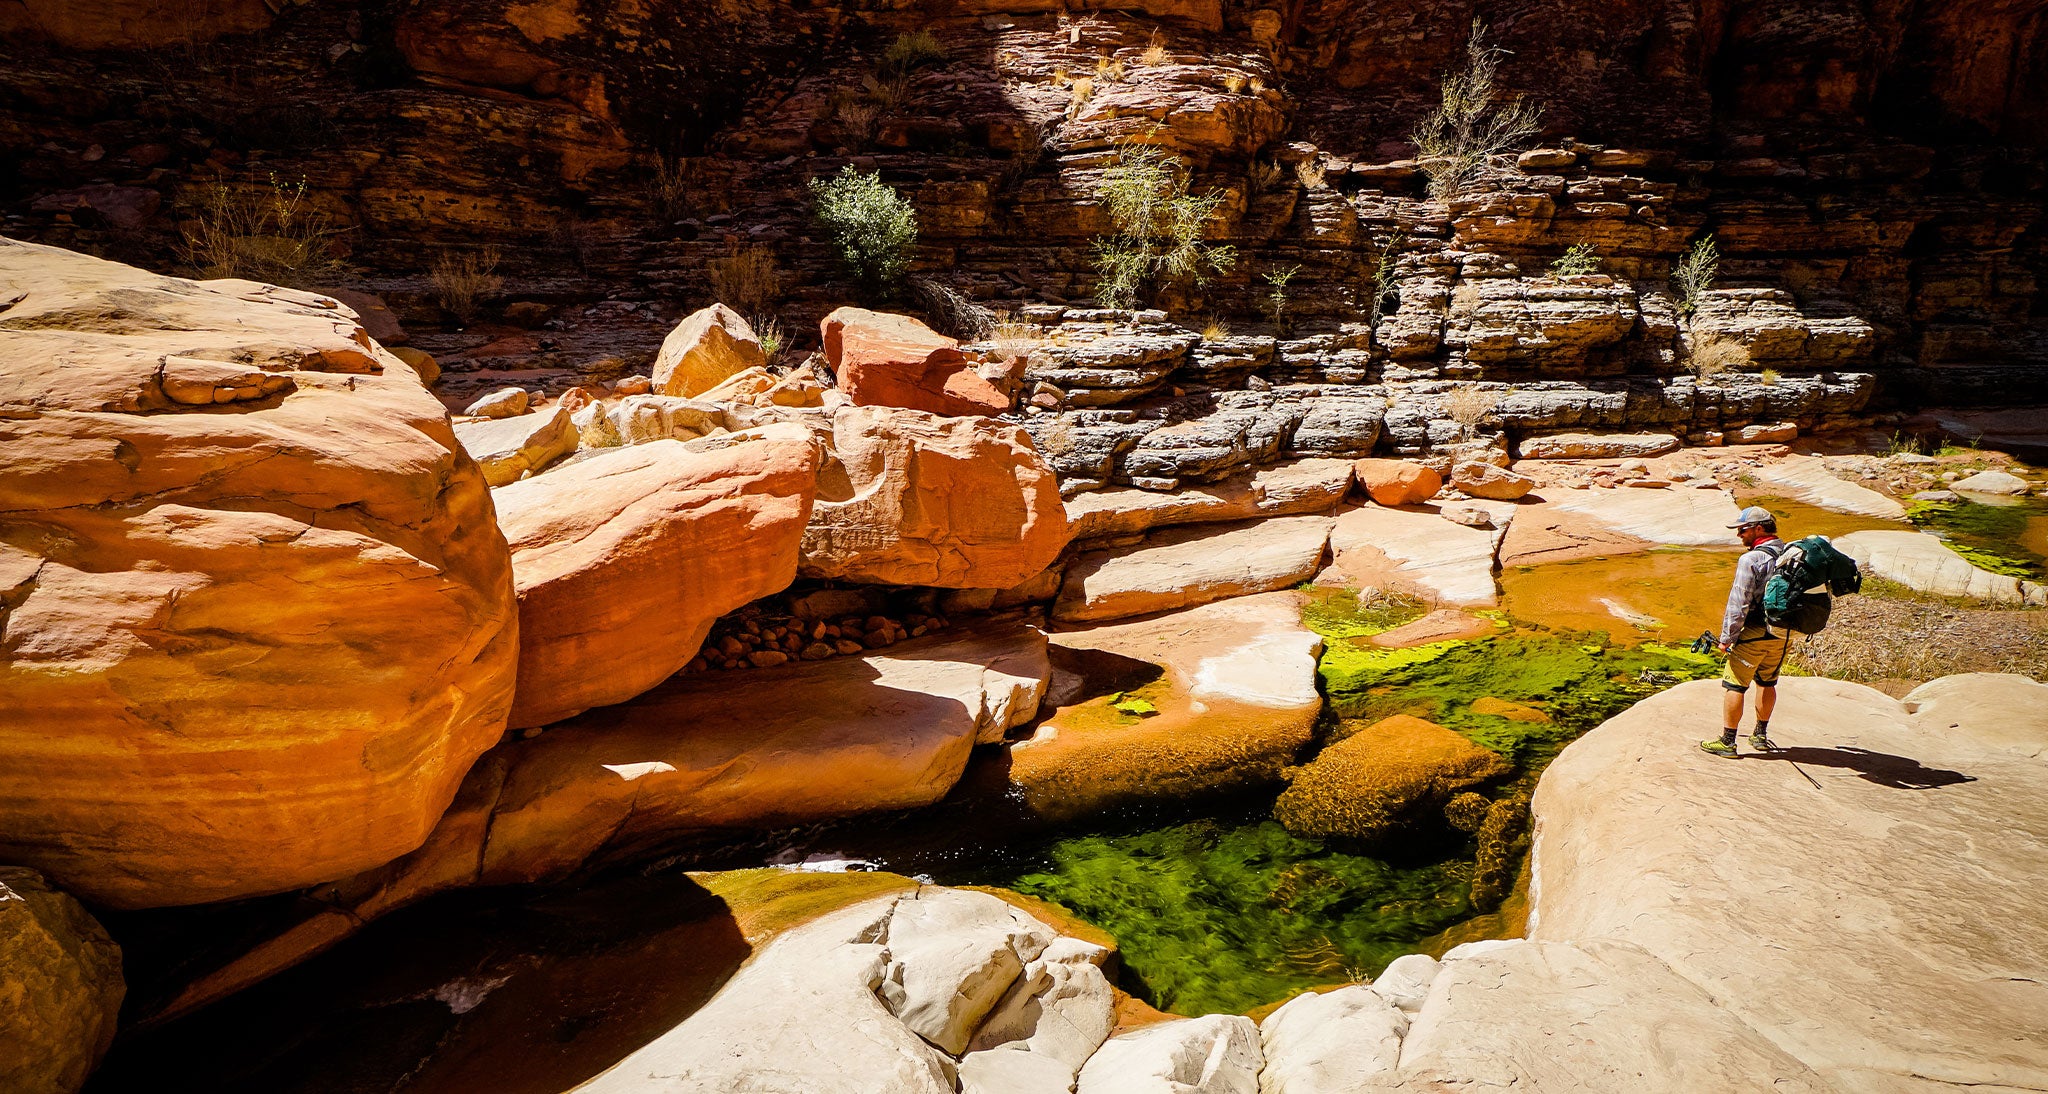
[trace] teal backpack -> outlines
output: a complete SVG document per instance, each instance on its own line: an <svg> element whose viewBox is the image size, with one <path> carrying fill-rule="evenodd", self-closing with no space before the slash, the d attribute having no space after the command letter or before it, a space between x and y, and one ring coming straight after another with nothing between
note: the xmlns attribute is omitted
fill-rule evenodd
<svg viewBox="0 0 2048 1094"><path fill-rule="evenodd" d="M1766 582L1761 607L1768 628L1813 635L1825 628L1832 611L1832 597L1859 592L1862 576L1855 560L1833 548L1827 537L1812 535L1775 550L1773 572Z"/></svg>

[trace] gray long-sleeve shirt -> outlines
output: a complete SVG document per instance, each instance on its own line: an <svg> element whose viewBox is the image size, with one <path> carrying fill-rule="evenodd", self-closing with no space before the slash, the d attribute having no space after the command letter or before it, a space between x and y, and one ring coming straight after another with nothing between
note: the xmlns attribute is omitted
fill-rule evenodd
<svg viewBox="0 0 2048 1094"><path fill-rule="evenodd" d="M1761 601L1765 585L1775 566L1775 558L1767 552L1752 547L1739 558L1735 578L1730 591L1721 628L1720 641L1723 646L1732 646L1739 635L1752 607ZM1774 537L1759 543L1781 543Z"/></svg>

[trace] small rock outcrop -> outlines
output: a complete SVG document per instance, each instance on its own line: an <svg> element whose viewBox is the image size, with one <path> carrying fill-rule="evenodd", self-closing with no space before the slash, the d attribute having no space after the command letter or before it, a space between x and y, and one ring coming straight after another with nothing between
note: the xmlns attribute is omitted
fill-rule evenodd
<svg viewBox="0 0 2048 1094"><path fill-rule="evenodd" d="M1441 489L1443 480L1438 472L1414 461L1381 459L1362 459L1354 462L1354 472L1361 489L1376 503L1383 506L1415 505L1428 500Z"/></svg>
<svg viewBox="0 0 2048 1094"><path fill-rule="evenodd" d="M1933 535L1910 531L1864 530L1841 536L1832 541L1837 548L1857 561L1865 572L1923 592L1985 600L2003 604L2048 606L2048 585L1980 569Z"/></svg>
<svg viewBox="0 0 2048 1094"><path fill-rule="evenodd" d="M777 424L691 443L663 440L602 453L563 469L497 491L501 525L510 544L521 622L518 682L509 723L515 728L542 725L638 695L680 669L695 655L716 618L791 583L816 487L818 448L809 431L792 424Z"/></svg>
<svg viewBox="0 0 2048 1094"><path fill-rule="evenodd" d="M825 435L830 449L821 470L817 501L804 540L800 573L807 577L868 583L966 588L1007 588L1044 571L1066 546L1070 533L1055 479L1023 429L978 417L949 418L900 408L848 406L833 412Z"/></svg>
<svg viewBox="0 0 2048 1094"><path fill-rule="evenodd" d="M1181 526L1151 534L1134 547L1085 553L1072 563L1052 612L1057 619L1076 622L1109 620L1186 607L1227 598L1291 587L1313 577L1321 566L1333 521L1322 516L1292 516L1229 524Z"/></svg>
<svg viewBox="0 0 2048 1094"><path fill-rule="evenodd" d="M75 1094L112 1041L124 992L121 952L97 921L74 899L51 886L40 874L24 868L0 866L0 1045L0 1087L14 1094Z"/></svg>
<svg viewBox="0 0 2048 1094"><path fill-rule="evenodd" d="M484 481L415 372L382 349L328 298L244 281L186 282L46 247L0 244L0 444L0 744L0 858L37 868L80 898L118 908L184 904L277 892L368 869L420 846L474 759L503 734L518 646L509 557Z"/></svg>
<svg viewBox="0 0 2048 1094"><path fill-rule="evenodd" d="M569 411L558 405L543 412L457 423L453 427L458 441L477 464L487 484L496 487L515 482L528 473L542 470L554 461L575 451L578 446L578 430Z"/></svg>
<svg viewBox="0 0 2048 1094"><path fill-rule="evenodd" d="M652 388L655 393L671 396L695 396L718 387L730 378L749 369L764 367L768 363L758 337L746 320L723 304L714 304L689 315L670 332L660 347L653 369Z"/></svg>
<svg viewBox="0 0 2048 1094"><path fill-rule="evenodd" d="M824 353L837 379L837 387L853 405L898 407L949 416L1000 414L1010 408L1011 399L973 370L960 350L958 341L938 334L909 316L842 307L825 317L821 325Z"/></svg>

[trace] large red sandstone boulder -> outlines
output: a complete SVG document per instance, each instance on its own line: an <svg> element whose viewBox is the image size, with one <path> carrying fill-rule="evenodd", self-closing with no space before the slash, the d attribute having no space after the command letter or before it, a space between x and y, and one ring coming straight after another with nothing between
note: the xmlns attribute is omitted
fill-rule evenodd
<svg viewBox="0 0 2048 1094"><path fill-rule="evenodd" d="M376 866L420 845L474 759L502 735L518 646L509 557L484 481L415 372L379 347L330 299L236 280L194 284L51 248L0 241L0 758L0 859L35 867L78 896L117 908L185 904L288 890Z"/></svg>
<svg viewBox="0 0 2048 1094"><path fill-rule="evenodd" d="M793 579L817 481L818 447L810 432L797 424L777 424L691 443L665 439L608 451L576 464L498 489L499 521L511 545L521 624L518 682L511 718L513 727L538 726L634 697L682 668L696 652L718 616L786 587Z"/></svg>
<svg viewBox="0 0 2048 1094"><path fill-rule="evenodd" d="M1442 488L1442 476L1433 469L1412 461L1388 459L1362 459L1354 462L1354 474L1361 489L1377 503L1384 506L1395 506L1420 503L1434 496Z"/></svg>
<svg viewBox="0 0 2048 1094"><path fill-rule="evenodd" d="M1010 408L1010 399L970 368L956 340L938 334L909 316L842 307L829 314L821 324L824 352L836 376L838 387L854 405L903 407L948 416L1001 414Z"/></svg>
<svg viewBox="0 0 2048 1094"><path fill-rule="evenodd" d="M723 304L714 304L689 315L665 337L652 372L652 391L663 395L694 396L712 390L740 372L765 367L767 359L757 335L745 319Z"/></svg>
<svg viewBox="0 0 2048 1094"><path fill-rule="evenodd" d="M1069 539L1069 527L1055 478L1022 428L982 418L946 418L909 410L848 406L836 411L830 421L830 450L804 544L800 572L809 577L869 583L967 588L1006 588L1040 573L1055 560Z"/></svg>

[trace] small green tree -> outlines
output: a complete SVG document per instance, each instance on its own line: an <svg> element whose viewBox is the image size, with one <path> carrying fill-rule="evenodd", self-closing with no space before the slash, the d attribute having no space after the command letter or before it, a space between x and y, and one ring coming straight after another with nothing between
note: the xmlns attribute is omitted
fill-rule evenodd
<svg viewBox="0 0 2048 1094"><path fill-rule="evenodd" d="M1568 277L1585 275L1598 272L1600 259L1590 243L1578 243L1569 247L1563 256L1552 263L1553 275L1557 277Z"/></svg>
<svg viewBox="0 0 2048 1094"><path fill-rule="evenodd" d="M1300 266L1294 265L1286 267L1277 267L1264 274L1263 278L1268 284L1267 309L1276 332L1283 335L1287 332L1286 313L1289 302L1287 287L1292 278L1299 272Z"/></svg>
<svg viewBox="0 0 2048 1094"><path fill-rule="evenodd" d="M1671 279L1676 295L1677 310L1681 316L1688 317L1695 311L1703 295L1712 288L1718 268L1718 251L1711 232L1695 242L1675 267Z"/></svg>
<svg viewBox="0 0 2048 1094"><path fill-rule="evenodd" d="M869 300L883 300L894 294L910 264L918 233L914 207L880 179L879 172L860 173L849 165L831 179L812 178L808 183L815 200L814 216L830 236L845 265Z"/></svg>
<svg viewBox="0 0 2048 1094"><path fill-rule="evenodd" d="M1097 188L1097 196L1111 217L1114 232L1095 241L1099 301L1107 308L1130 308L1148 285L1185 280L1201 285L1209 272L1227 272L1235 263L1235 250L1229 246L1204 244L1202 230L1224 198L1222 191L1190 194L1188 168L1179 158L1158 147L1128 140L1118 147L1118 164L1105 172Z"/></svg>
<svg viewBox="0 0 2048 1094"><path fill-rule="evenodd" d="M1542 110L1527 103L1518 95L1496 104L1494 81L1503 50L1486 43L1484 24L1475 18L1466 49L1466 66L1442 79L1442 103L1412 134L1431 197L1444 198L1458 194L1477 178L1491 157L1510 151L1536 133Z"/></svg>

